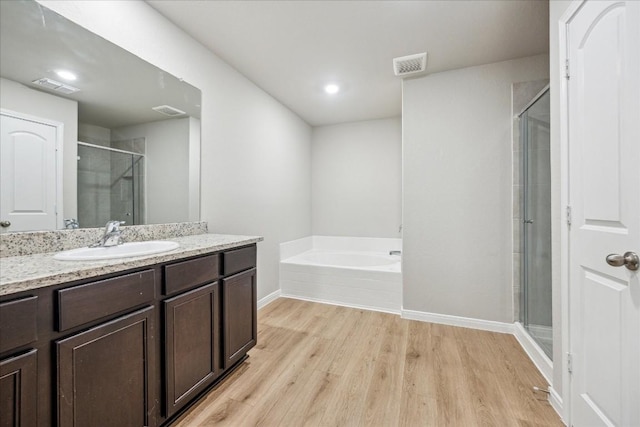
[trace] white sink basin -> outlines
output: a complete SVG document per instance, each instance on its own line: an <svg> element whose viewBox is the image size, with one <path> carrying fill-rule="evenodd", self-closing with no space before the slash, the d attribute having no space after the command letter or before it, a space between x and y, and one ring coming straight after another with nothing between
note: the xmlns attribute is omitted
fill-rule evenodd
<svg viewBox="0 0 640 427"><path fill-rule="evenodd" d="M85 247L61 252L54 255L54 259L68 261L83 261L100 260L132 257L155 254L170 251L179 247L179 243L168 241L146 241L142 242L132 242L110 247L95 247L97 248Z"/></svg>

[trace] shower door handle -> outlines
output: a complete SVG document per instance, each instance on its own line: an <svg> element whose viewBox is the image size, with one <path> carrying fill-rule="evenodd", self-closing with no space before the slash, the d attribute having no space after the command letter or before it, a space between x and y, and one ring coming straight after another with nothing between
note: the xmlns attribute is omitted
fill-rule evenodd
<svg viewBox="0 0 640 427"><path fill-rule="evenodd" d="M637 254L633 252L629 251L623 255L617 254L609 254L606 258L606 262L610 265L616 267L624 266L628 269L632 271L637 271L640 265L640 260Z"/></svg>

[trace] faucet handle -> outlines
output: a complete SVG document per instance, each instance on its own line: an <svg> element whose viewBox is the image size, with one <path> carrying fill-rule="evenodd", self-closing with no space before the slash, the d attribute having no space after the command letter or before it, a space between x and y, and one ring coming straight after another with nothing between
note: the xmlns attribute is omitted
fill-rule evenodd
<svg viewBox="0 0 640 427"><path fill-rule="evenodd" d="M79 223L77 219L73 218L69 219L64 219L64 223L65 229L78 229L79 227Z"/></svg>
<svg viewBox="0 0 640 427"><path fill-rule="evenodd" d="M106 223L105 229L105 233L110 233L115 231L119 231L119 226L125 224L125 221L111 220Z"/></svg>

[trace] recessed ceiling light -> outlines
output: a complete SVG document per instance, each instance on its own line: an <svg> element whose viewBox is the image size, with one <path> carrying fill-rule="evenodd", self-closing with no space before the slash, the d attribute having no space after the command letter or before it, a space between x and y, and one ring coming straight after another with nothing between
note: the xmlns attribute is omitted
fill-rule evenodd
<svg viewBox="0 0 640 427"><path fill-rule="evenodd" d="M65 70L57 70L56 73L59 77L68 81L75 81L78 77L73 73L69 71Z"/></svg>
<svg viewBox="0 0 640 427"><path fill-rule="evenodd" d="M337 84L331 83L332 84L327 84L324 88L325 92L328 94L335 94L339 92L340 88Z"/></svg>

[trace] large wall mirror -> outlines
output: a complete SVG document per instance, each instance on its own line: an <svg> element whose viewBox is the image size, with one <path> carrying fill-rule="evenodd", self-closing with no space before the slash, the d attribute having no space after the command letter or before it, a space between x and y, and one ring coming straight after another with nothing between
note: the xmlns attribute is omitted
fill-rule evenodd
<svg viewBox="0 0 640 427"><path fill-rule="evenodd" d="M0 2L0 106L2 114L1 192L0 211L1 232L53 229L73 226L70 220L75 218L81 227L101 227L109 220L120 220L130 224L150 224L199 220L200 144L200 91L192 86L31 0Z"/></svg>

